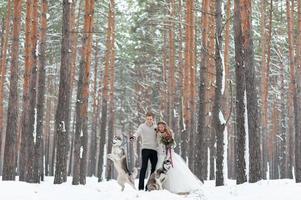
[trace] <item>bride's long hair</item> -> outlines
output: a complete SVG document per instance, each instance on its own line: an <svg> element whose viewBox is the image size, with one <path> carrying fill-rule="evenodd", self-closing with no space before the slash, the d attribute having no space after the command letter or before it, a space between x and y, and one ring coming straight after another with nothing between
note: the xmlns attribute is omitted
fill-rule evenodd
<svg viewBox="0 0 301 200"><path fill-rule="evenodd" d="M164 131L161 133L165 132L169 135L173 136L172 131L169 127L166 122L162 121L159 121L157 124L157 128L155 128L156 133L161 132L161 130L160 132L158 127L160 124L164 125Z"/></svg>

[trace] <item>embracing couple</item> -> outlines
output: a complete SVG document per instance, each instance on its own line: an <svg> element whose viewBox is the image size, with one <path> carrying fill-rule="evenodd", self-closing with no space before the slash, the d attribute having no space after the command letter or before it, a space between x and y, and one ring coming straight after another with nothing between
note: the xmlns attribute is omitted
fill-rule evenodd
<svg viewBox="0 0 301 200"><path fill-rule="evenodd" d="M174 143L174 135L165 122L161 121L156 124L154 122L154 114L149 111L146 115L146 119L145 123L141 124L131 138L131 142L138 137L141 137L142 143L142 165L140 170L139 183L139 190L144 190L144 181L149 160L151 164L151 173L155 172L155 170L162 167L163 163L166 159L170 160L172 167L168 171L166 180L163 184L163 188L168 190L174 193L189 193L200 188L201 182L189 169L185 162L179 155L175 153L173 149Z"/></svg>

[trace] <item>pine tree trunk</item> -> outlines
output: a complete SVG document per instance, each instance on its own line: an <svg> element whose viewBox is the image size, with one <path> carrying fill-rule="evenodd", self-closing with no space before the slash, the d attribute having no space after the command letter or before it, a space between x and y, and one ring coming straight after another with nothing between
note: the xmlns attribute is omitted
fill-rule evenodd
<svg viewBox="0 0 301 200"><path fill-rule="evenodd" d="M189 153L188 151L189 159L189 166L193 173L194 171L194 162L195 160L193 156L194 154L195 148L195 144L196 126L195 128L196 121L195 123L196 115L195 116L196 108L196 88L197 90L196 83L196 36L195 31L196 33L196 27L195 23L196 19L195 12L195 5L194 1L192 1L191 10L191 14L190 18L191 24L189 28L191 28L191 38L190 42L191 50L191 58L190 56L191 62L190 60L191 65L189 70L190 78L190 84L189 105L189 110L190 114L189 118L190 120L189 124L190 124L188 128L190 136L189 137Z"/></svg>
<svg viewBox="0 0 301 200"><path fill-rule="evenodd" d="M22 181L26 181L27 175L27 171L28 167L27 165L28 155L29 123L29 116L30 100L29 96L30 88L30 83L32 68L32 38L31 34L32 24L32 16L33 2L34 1L30 0L26 2L27 6L26 7L26 12L25 45L25 69L24 73L23 94L23 109L21 121L22 125L21 132L21 139L20 162L20 173L19 180Z"/></svg>
<svg viewBox="0 0 301 200"><path fill-rule="evenodd" d="M166 102L167 94L166 88L167 74L167 50L166 52L167 46L167 31L163 31L163 47L162 52L163 56L162 75L162 85L160 88L160 115L165 119L169 118L168 117L168 115L167 108L168 102Z"/></svg>
<svg viewBox="0 0 301 200"><path fill-rule="evenodd" d="M39 61L38 78L38 82L37 105L37 113L36 138L35 151L34 174L34 182L39 183L41 179L42 180L43 180L44 174L44 158L43 154L44 144L44 137L43 126L44 122L43 117L44 117L45 91L45 83L46 79L45 74L46 60L46 45L47 23L47 19L46 15L48 11L48 4L47 0L43 0L42 2L42 6L41 29L41 35L40 50Z"/></svg>
<svg viewBox="0 0 301 200"><path fill-rule="evenodd" d="M115 0L110 0L111 4L112 14L111 37L111 42L110 46L111 46L110 65L110 79L109 83L110 87L109 96L109 111L108 130L108 140L107 151L108 153L112 151L112 143L114 132L115 112L115 104L114 99L115 87L114 82L115 84ZM106 176L107 180L111 179L113 174L113 167L114 169L112 162L108 162L106 170Z"/></svg>
<svg viewBox="0 0 301 200"><path fill-rule="evenodd" d="M22 0L14 0L14 9L13 32L13 40L11 54L12 52L11 62L10 73L11 71L10 80L10 88L9 97L7 123L5 144L4 159L2 178L2 180L15 180L16 158L16 147L18 115L18 67L19 45L19 38L21 26L21 18Z"/></svg>
<svg viewBox="0 0 301 200"><path fill-rule="evenodd" d="M235 52L235 59L236 67L235 65L236 79L236 126L237 132L236 147L236 183L241 184L247 181L246 173L245 152L245 142L246 138L245 123L245 105L244 101L245 95L245 74L242 41L241 17L240 16L240 0L234 0L234 30Z"/></svg>
<svg viewBox="0 0 301 200"><path fill-rule="evenodd" d="M225 79L225 90L223 96L223 100L222 105L225 116L227 116L231 115L232 97L232 91L230 91L231 87L229 87L230 83L232 86L230 71L230 40L230 36L231 14L231 0L227 0L226 7L226 15L225 42L224 55ZM227 170L228 177L225 178L234 178L235 176L235 162L231 162L236 159L234 154L235 148L235 143L233 140L233 127L232 120L229 120L228 124L227 125L227 134L228 132L227 139L228 143L227 150L227 166L228 172Z"/></svg>
<svg viewBox="0 0 301 200"><path fill-rule="evenodd" d="M267 65L266 61L267 47L266 22L266 2L265 0L261 0L260 15L261 15L260 20L260 28L261 42L260 40L261 48L261 70L262 68L261 77L261 135L260 139L261 139L262 157L261 165L263 174L262 172L263 179L266 179L267 165L267 156L266 158L267 142L266 137L269 137L267 136L268 118L267 116L268 112L267 107L268 91L269 69L269 65Z"/></svg>
<svg viewBox="0 0 301 200"><path fill-rule="evenodd" d="M199 93L198 118L198 124L197 131L198 133L196 137L196 144L200 146L200 148L197 148L195 153L196 155L195 165L195 173L201 180L205 180L207 177L207 170L208 162L207 164L208 156L208 150L206 141L207 137L205 119L206 121L206 103L204 97L206 94L206 72L207 68L206 64L208 54L207 53L208 49L207 48L207 42L208 34L207 36L208 20L209 0L204 0L202 3L202 19L201 24L202 22L202 45L200 69L199 89Z"/></svg>
<svg viewBox="0 0 301 200"><path fill-rule="evenodd" d="M184 92L184 76L183 55L183 42L182 40L183 36L182 13L182 0L179 0L178 10L179 26L179 33L178 49L179 47L178 56L178 64L179 82L179 86L180 94L178 98L179 104L178 108L179 112L179 134L178 138L176 133L176 140L179 141L178 146L177 144L176 150L178 150L180 155L183 157L182 152L183 154L183 136L184 126L183 117L184 119L183 112L183 100L182 100Z"/></svg>
<svg viewBox="0 0 301 200"><path fill-rule="evenodd" d="M216 31L215 54L216 77L215 99L214 102L213 116L214 120L214 126L216 137L216 143L217 148L216 159L216 186L220 186L224 185L223 165L224 159L224 136L225 122L221 121L222 110L221 105L222 97L223 73L223 66L221 54L222 46L222 11L221 13L222 0L216 0Z"/></svg>
<svg viewBox="0 0 301 200"><path fill-rule="evenodd" d="M82 50L83 54L81 59L80 66L78 85L77 95L76 110L76 129L74 141L74 159L73 180L72 184L74 185L81 184L85 185L86 183L87 164L88 132L87 128L88 116L88 110L89 88L89 79L91 60L92 38L93 24L94 4L94 0L85 0L85 7L84 32Z"/></svg>
<svg viewBox="0 0 301 200"><path fill-rule="evenodd" d="M0 175L2 175L2 165L3 159L2 154L3 156L2 149L3 149L2 144L5 137L4 132L5 134L4 119L4 107L3 109L4 101L4 85L6 74L7 62L6 60L7 56L8 42L10 30L11 7L11 0L7 0L7 13L4 22L4 30L2 31L1 46L1 53L0 78Z"/></svg>
<svg viewBox="0 0 301 200"><path fill-rule="evenodd" d="M300 61L301 55L301 0L298 0L298 15L297 34L298 34L297 38L297 42L296 49L297 47L296 56L297 65L296 72L296 85L295 87L297 88L295 98L294 96L295 122L295 177L296 183L297 183L301 182L301 128L300 124L301 114L301 66L301 59Z"/></svg>
<svg viewBox="0 0 301 200"><path fill-rule="evenodd" d="M112 35L112 26L113 14L111 6L112 6L110 3L108 18L108 25L106 39L106 46L105 59L104 80L103 86L102 101L102 110L100 126L100 138L99 151L98 172L98 182L102 181L102 177L104 160L104 146L106 142L107 124L107 118L108 102L109 98L108 96L109 78L110 62L112 51L112 41L111 43Z"/></svg>
<svg viewBox="0 0 301 200"><path fill-rule="evenodd" d="M99 50L98 43L96 43L95 50L95 54L94 59L95 61L94 66L94 70L93 89L93 115L91 133L91 137L90 152L89 157L88 174L89 176L96 175L95 171L96 169L96 164L97 156L96 158L97 148L97 129L99 117L99 113L98 111L99 105L98 96L97 98L99 88L98 87L97 81L98 79L97 78L99 75L98 69L99 65Z"/></svg>
<svg viewBox="0 0 301 200"><path fill-rule="evenodd" d="M63 17L62 38L61 61L60 76L59 93L57 110L55 119L56 119L56 147L57 151L56 158L56 164L54 184L60 184L67 181L67 155L69 147L69 119L71 91L70 78L71 80L71 55L69 52L71 48L71 34L70 19L72 8L71 10L72 3L76 3L74 0L71 4L68 0L63 0Z"/></svg>
<svg viewBox="0 0 301 200"><path fill-rule="evenodd" d="M253 183L259 181L261 178L261 172L260 159L261 161L260 147L259 118L257 98L257 92L255 76L254 53L252 34L251 15L251 9L252 7L251 0L240 0L241 4L241 14L243 42L243 46L245 65L246 92L247 102L248 127L249 139L249 149L250 159L249 166L250 164L249 178L249 182Z"/></svg>
<svg viewBox="0 0 301 200"><path fill-rule="evenodd" d="M192 22L193 10L192 12L193 4L193 0L187 0L186 3L186 16L185 23L186 21L185 46L185 57L184 74L184 86L183 101L183 105L184 113L183 114L185 127L183 131L182 144L182 157L183 157L185 161L189 156L190 148L189 150L190 133L189 131L191 127L191 122L190 103L191 85L190 74L190 70L192 63L191 64L192 58L192 48L193 26Z"/></svg>
<svg viewBox="0 0 301 200"><path fill-rule="evenodd" d="M75 117L77 112L72 110L76 107L76 98L74 101L73 96L73 92L76 91L74 85L77 80L76 79L76 75L75 75L78 69L77 64L78 41L78 36L80 24L80 16L82 12L83 7L82 4L83 0L79 0L78 11L77 16L77 18L75 14L76 9L76 5L77 4L73 3L71 9L72 9L71 14L71 28L72 32L71 37L71 68L71 90L70 107L71 112L69 114L70 124L69 129L70 127L70 146L68 156L68 161L67 165L68 169L68 176L72 174L73 173L72 168L73 170L73 153L74 143L75 127L76 121ZM73 119L71 115L71 114L73 113Z"/></svg>
<svg viewBox="0 0 301 200"><path fill-rule="evenodd" d="M288 96L288 114L289 112L288 121L288 147L289 145L288 153L289 157L288 162L288 169L289 177L293 179L293 173L292 175L293 167L293 142L294 122L294 107L295 87L295 74L294 59L293 30L293 7L294 6L290 7L290 0L286 0L286 10L287 20L288 46L289 67L290 75L289 89Z"/></svg>
<svg viewBox="0 0 301 200"><path fill-rule="evenodd" d="M209 177L210 181L215 179L215 175L216 145L216 138L213 121L213 114L212 116L214 103L215 93L215 79L216 81L215 72L216 68L215 67L215 62L214 58L215 52L215 41L216 31L215 16L211 14L208 14L209 19L209 23L208 27L209 31L208 36L208 61L207 65L208 65L207 71L208 75L207 84L207 93L206 97L207 107L207 111L208 115L206 125L208 128L208 133L209 131L208 137L210 153L209 158L210 164L209 162L210 168ZM209 6L209 13L214 13L216 12L215 7L215 0L211 0Z"/></svg>
<svg viewBox="0 0 301 200"><path fill-rule="evenodd" d="M44 138L45 144L44 148L45 156L45 176L50 176L51 158L51 147L52 143L51 139L52 139L50 131L51 128L50 123L51 115L52 107L52 103L51 99L49 90L50 90L50 80L48 76L47 79L47 91L46 106L48 110L48 112L46 112L45 121L45 125L44 130L43 132L45 137ZM41 59L43 59L43 55L41 52ZM43 45L41 43L41 49ZM43 64L41 63L40 63L41 65ZM43 30L42 31L43 33Z"/></svg>
<svg viewBox="0 0 301 200"><path fill-rule="evenodd" d="M174 110L175 108L175 88L176 84L175 75L175 50L176 52L175 45L175 25L173 20L175 17L175 0L171 0L169 3L169 14L171 18L170 26L169 31L169 67L168 96L169 100L168 101L168 108L169 106L168 113L169 119L168 123L172 130L175 130L176 125L175 122Z"/></svg>
<svg viewBox="0 0 301 200"><path fill-rule="evenodd" d="M26 182L34 183L34 168L35 152L34 148L37 136L35 127L34 126L36 119L36 98L37 98L36 94L37 80L37 51L38 29L38 0L34 0L33 3L32 23L31 36L31 40L32 44L31 53L32 64L30 80L29 87L29 111L28 115L29 115L28 119L29 119L27 126L28 126L28 133L24 133L27 135L27 145L28 145L27 149L28 153L27 164L27 171Z"/></svg>
<svg viewBox="0 0 301 200"><path fill-rule="evenodd" d="M280 132L280 138L281 136L280 145L280 154L279 158L280 166L280 178L289 178L288 175L288 161L287 163L288 157L287 137L287 128L286 126L287 122L286 117L286 113L283 111L286 111L285 100L285 75L284 66L285 65L281 64L281 72L280 76L281 86L280 91L281 97L281 113Z"/></svg>

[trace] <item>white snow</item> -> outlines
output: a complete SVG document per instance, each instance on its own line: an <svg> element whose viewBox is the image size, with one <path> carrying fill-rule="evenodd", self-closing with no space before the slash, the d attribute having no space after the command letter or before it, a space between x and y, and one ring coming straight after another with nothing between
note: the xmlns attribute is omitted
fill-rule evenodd
<svg viewBox="0 0 301 200"><path fill-rule="evenodd" d="M248 121L248 117L247 112L248 114L247 102L246 89L244 92L244 97L245 111L244 115L245 121L245 130L246 134L245 143L245 157L246 167L246 171L247 181L249 178L249 136Z"/></svg>
<svg viewBox="0 0 301 200"><path fill-rule="evenodd" d="M66 132L65 122L63 121L61 121L61 127L62 125L61 129L62 127L62 132Z"/></svg>
<svg viewBox="0 0 301 200"><path fill-rule="evenodd" d="M220 54L222 62L222 83L221 94L224 95L225 89L226 80L225 75L225 67L224 58L221 54L221 51Z"/></svg>
<svg viewBox="0 0 301 200"><path fill-rule="evenodd" d="M35 108L34 124L33 136L34 140L34 145L36 143L37 131L36 132L37 124L37 108Z"/></svg>
<svg viewBox="0 0 301 200"><path fill-rule="evenodd" d="M226 121L222 112L221 111L220 109L219 114L219 119L221 124L226 124Z"/></svg>
<svg viewBox="0 0 301 200"><path fill-rule="evenodd" d="M179 195L171 193L165 190L161 191L145 192L147 191L139 191L132 189L128 184L123 192L121 192L120 187L115 180L97 183L97 178L87 178L87 184L74 186L71 184L72 178L68 176L68 182L60 185L53 185L53 177L46 177L46 181L39 184L32 184L16 181L0 181L0 187L1 189L0 198L10 200L54 200L52 199L61 200L71 199L74 200L98 200L102 199L109 200L158 200L162 199L167 200L221 200L269 200L267 199L280 200L286 199L293 200L300 200L301 184L297 184L292 180L285 179L279 180L270 180L262 181L253 184L247 183L239 185L235 185L235 181L229 179L226 186L215 187L215 181L206 181L201 191L188 195Z"/></svg>
<svg viewBox="0 0 301 200"><path fill-rule="evenodd" d="M83 158L83 146L81 146L80 149L80 158Z"/></svg>

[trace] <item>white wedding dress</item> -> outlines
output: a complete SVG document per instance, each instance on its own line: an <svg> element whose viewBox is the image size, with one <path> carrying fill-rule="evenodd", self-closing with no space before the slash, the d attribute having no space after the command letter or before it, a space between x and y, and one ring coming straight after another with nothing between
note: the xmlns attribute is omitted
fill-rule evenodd
<svg viewBox="0 0 301 200"><path fill-rule="evenodd" d="M163 184L163 188L171 192L176 193L190 193L201 189L202 182L192 173L181 156L176 153L175 153L173 149L171 149L171 150L166 156L166 150L164 145L158 141L159 146L158 149L158 162L156 168L158 168L162 167L162 164L166 157L170 159L172 162L172 167L168 170L167 174L167 178L165 182ZM170 152L171 154L171 159L170 156Z"/></svg>

